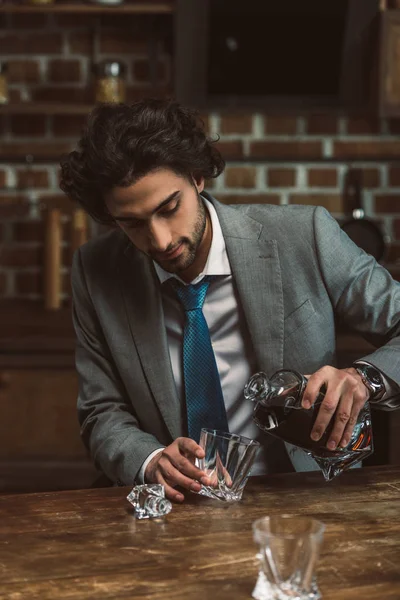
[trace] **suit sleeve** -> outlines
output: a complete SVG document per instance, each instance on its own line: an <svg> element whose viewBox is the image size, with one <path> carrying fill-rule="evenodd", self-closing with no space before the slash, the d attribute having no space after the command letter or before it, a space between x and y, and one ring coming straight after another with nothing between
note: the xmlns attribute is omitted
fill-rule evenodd
<svg viewBox="0 0 400 600"><path fill-rule="evenodd" d="M80 250L75 253L72 269L73 319L76 336L76 365L79 382L79 393L77 405L82 438L96 465L112 480L122 484L132 485L137 477L141 466L148 456L162 445L155 437L140 430L139 424L104 337L101 326L87 288Z"/></svg>
<svg viewBox="0 0 400 600"><path fill-rule="evenodd" d="M314 212L314 229L315 243L320 269L335 312L342 322L359 333L377 348L373 353L359 358L373 365L381 371L390 384L391 394L396 391L395 395L387 395L375 406L384 410L392 410L400 406L400 283L394 281L389 272L372 257L356 245L340 227L335 219L323 208L317 207Z"/></svg>

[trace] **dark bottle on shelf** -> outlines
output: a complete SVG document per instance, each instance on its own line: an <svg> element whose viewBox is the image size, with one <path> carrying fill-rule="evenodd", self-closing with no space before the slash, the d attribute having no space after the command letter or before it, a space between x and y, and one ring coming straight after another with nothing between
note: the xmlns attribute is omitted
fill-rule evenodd
<svg viewBox="0 0 400 600"><path fill-rule="evenodd" d="M245 386L244 394L246 399L255 402L253 418L255 422L260 429L302 449L315 460L322 471L326 480L330 480L352 465L364 459L373 452L373 445L370 407L368 401L360 412L350 440L346 447L329 450L326 446L333 427L335 414L332 418L328 427L319 441L313 441L310 435L321 404L325 396L325 388L322 388L313 406L309 409L304 409L301 405L303 395L308 379L294 370L280 370L273 374L269 380L264 372L255 373Z"/></svg>

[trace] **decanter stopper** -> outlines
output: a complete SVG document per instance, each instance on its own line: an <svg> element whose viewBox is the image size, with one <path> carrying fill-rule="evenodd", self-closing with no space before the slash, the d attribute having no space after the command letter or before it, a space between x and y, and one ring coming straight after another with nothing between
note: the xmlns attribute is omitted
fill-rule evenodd
<svg viewBox="0 0 400 600"><path fill-rule="evenodd" d="M145 484L143 485L139 485L134 487L127 497L128 500L134 508L135 512L135 517L139 519L161 517L169 513L172 508L171 502L165 498L165 491L163 486L159 484L153 484L149 485Z"/></svg>
<svg viewBox="0 0 400 600"><path fill-rule="evenodd" d="M254 402L259 402L266 399L270 390L269 380L264 372L258 372L252 376L246 385L244 391L244 396L246 400L250 400Z"/></svg>

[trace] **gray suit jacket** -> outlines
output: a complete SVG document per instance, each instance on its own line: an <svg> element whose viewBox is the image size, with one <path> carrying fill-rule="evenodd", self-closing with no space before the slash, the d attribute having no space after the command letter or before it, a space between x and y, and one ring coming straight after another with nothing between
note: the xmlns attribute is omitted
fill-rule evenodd
<svg viewBox="0 0 400 600"><path fill-rule="evenodd" d="M325 209L320 207L256 205L231 207L222 205L207 195L214 204L219 217L234 278L242 303L259 368L270 374L281 368L292 368L304 373L311 373L324 365L335 365L335 318L340 318L380 348L364 359L378 367L387 377L400 385L400 284L393 281L389 273L351 241ZM119 229L91 240L75 253L72 275L74 307L73 314L77 337L76 361L80 384L78 411L82 436L97 466L112 480L131 484L147 456L161 445L168 445L175 438L185 434L184 412L176 391L169 356L161 302L160 285L151 260L137 250ZM398 403L389 401L386 408L394 408Z"/></svg>

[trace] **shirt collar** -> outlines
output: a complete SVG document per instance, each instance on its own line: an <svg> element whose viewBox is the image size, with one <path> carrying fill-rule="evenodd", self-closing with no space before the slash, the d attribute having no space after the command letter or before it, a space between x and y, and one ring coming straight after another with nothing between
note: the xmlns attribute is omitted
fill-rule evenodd
<svg viewBox="0 0 400 600"><path fill-rule="evenodd" d="M207 275L231 275L231 269L227 254L225 242L217 214L215 209L211 202L201 195L201 197L208 212L211 220L212 230L212 238L211 245L204 269L194 280L189 283L193 284L198 283ZM180 281L182 281L177 275L166 271L160 265L153 261L155 269L161 283L163 283L170 278L174 277Z"/></svg>

